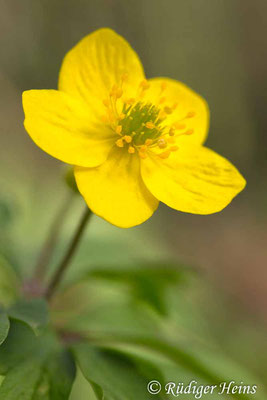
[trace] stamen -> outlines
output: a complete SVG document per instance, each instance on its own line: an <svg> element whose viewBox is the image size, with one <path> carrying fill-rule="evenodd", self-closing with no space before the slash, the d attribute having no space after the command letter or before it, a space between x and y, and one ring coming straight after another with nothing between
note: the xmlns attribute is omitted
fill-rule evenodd
<svg viewBox="0 0 267 400"><path fill-rule="evenodd" d="M122 112L119 116L119 120L123 120L124 119L126 115L123 113Z"/></svg>
<svg viewBox="0 0 267 400"><path fill-rule="evenodd" d="M135 148L133 146L129 146L128 151L128 153L132 154L135 153Z"/></svg>
<svg viewBox="0 0 267 400"><path fill-rule="evenodd" d="M121 148L124 147L124 143L122 139L118 139L116 142L116 145Z"/></svg>
<svg viewBox="0 0 267 400"><path fill-rule="evenodd" d="M190 135L194 133L194 129L190 129L185 132L186 135Z"/></svg>
<svg viewBox="0 0 267 400"><path fill-rule="evenodd" d="M132 137L128 135L126 135L122 138L128 143L131 143L132 141Z"/></svg>
<svg viewBox="0 0 267 400"><path fill-rule="evenodd" d="M163 159L167 159L169 157L171 152L169 151L171 150L167 150L164 152L159 154L159 157Z"/></svg>
<svg viewBox="0 0 267 400"><path fill-rule="evenodd" d="M175 135L175 131L174 127L171 127L169 130L169 136L174 136Z"/></svg>
<svg viewBox="0 0 267 400"><path fill-rule="evenodd" d="M129 105L130 105L134 104L136 100L134 99L136 98L128 98L130 99L126 99L124 102Z"/></svg>
<svg viewBox="0 0 267 400"><path fill-rule="evenodd" d="M146 128L150 129L154 129L155 127L154 123L150 122L146 122L145 127L146 125Z"/></svg>
<svg viewBox="0 0 267 400"><path fill-rule="evenodd" d="M167 147L167 143L164 138L162 138L157 141L158 147L162 149Z"/></svg>
<svg viewBox="0 0 267 400"><path fill-rule="evenodd" d="M147 80L143 80L140 84L140 87L143 89L141 90L145 90L149 89L150 85Z"/></svg>
<svg viewBox="0 0 267 400"><path fill-rule="evenodd" d="M145 145L147 145L148 146L152 144L153 142L153 140L148 138L147 140L146 138Z"/></svg>
<svg viewBox="0 0 267 400"><path fill-rule="evenodd" d="M147 154L143 152L139 152L139 154L140 158L144 159L147 158Z"/></svg>
<svg viewBox="0 0 267 400"><path fill-rule="evenodd" d="M173 111L173 109L167 106L166 107L165 105L164 110L166 114L171 114Z"/></svg>
<svg viewBox="0 0 267 400"><path fill-rule="evenodd" d="M109 100L108 99L104 99L103 102L104 106L108 108L110 104Z"/></svg>
<svg viewBox="0 0 267 400"><path fill-rule="evenodd" d="M177 130L180 130L185 128L187 126L185 124L181 124L178 122L179 123L175 123L174 126Z"/></svg>
<svg viewBox="0 0 267 400"><path fill-rule="evenodd" d="M191 111L187 113L186 118L191 118L195 116L196 114L196 112L192 111Z"/></svg>
<svg viewBox="0 0 267 400"><path fill-rule="evenodd" d="M171 146L170 149L170 151L174 152L178 150L178 146Z"/></svg>
<svg viewBox="0 0 267 400"><path fill-rule="evenodd" d="M115 130L117 134L121 134L122 128L122 127L123 126L120 125L116 126Z"/></svg>

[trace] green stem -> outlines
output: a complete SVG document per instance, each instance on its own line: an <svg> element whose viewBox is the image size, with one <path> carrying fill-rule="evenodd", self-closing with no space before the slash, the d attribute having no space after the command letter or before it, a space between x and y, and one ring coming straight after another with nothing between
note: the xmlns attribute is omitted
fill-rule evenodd
<svg viewBox="0 0 267 400"><path fill-rule="evenodd" d="M71 261L74 254L78 247L81 238L86 226L89 219L92 214L91 210L87 207L82 217L75 233L66 252L58 266L47 288L45 295L47 299L50 299L53 295L55 291L60 283Z"/></svg>
<svg viewBox="0 0 267 400"><path fill-rule="evenodd" d="M67 213L73 201L74 195L72 191L65 201L63 205L59 210L50 229L49 228L49 233L47 238L42 248L34 269L33 281L41 283L44 279L48 265L51 260L55 248L58 240L58 237L65 219Z"/></svg>

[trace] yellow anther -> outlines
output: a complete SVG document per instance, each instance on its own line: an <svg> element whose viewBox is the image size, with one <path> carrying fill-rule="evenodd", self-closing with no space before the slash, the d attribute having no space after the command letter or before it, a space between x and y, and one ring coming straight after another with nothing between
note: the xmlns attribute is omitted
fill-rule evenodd
<svg viewBox="0 0 267 400"><path fill-rule="evenodd" d="M159 157L163 159L167 159L169 157L171 152L169 151L171 150L167 150L164 152L159 154Z"/></svg>
<svg viewBox="0 0 267 400"><path fill-rule="evenodd" d="M123 92L124 91L120 88L118 88L114 96L114 97L119 98L122 96Z"/></svg>
<svg viewBox="0 0 267 400"><path fill-rule="evenodd" d="M148 123L145 123L146 128L150 129L154 129L155 127L154 123L150 122L146 122Z"/></svg>
<svg viewBox="0 0 267 400"><path fill-rule="evenodd" d="M136 132L134 130L132 133L132 136L135 136L136 134Z"/></svg>
<svg viewBox="0 0 267 400"><path fill-rule="evenodd" d="M145 132L143 131L139 134L144 135Z"/></svg>
<svg viewBox="0 0 267 400"><path fill-rule="evenodd" d="M115 130L117 134L121 134L122 128L122 127L123 126L120 125L116 126Z"/></svg>
<svg viewBox="0 0 267 400"><path fill-rule="evenodd" d="M140 150L139 154L140 158L144 159L147 158L147 154L145 152L141 152Z"/></svg>
<svg viewBox="0 0 267 400"><path fill-rule="evenodd" d="M131 105L135 103L135 99L133 98L128 98L130 99L126 99L125 102L126 104Z"/></svg>
<svg viewBox="0 0 267 400"><path fill-rule="evenodd" d="M124 119L126 115L123 113L122 112L119 116L119 120L123 120Z"/></svg>
<svg viewBox="0 0 267 400"><path fill-rule="evenodd" d="M133 146L129 146L128 151L128 153L132 154L135 153L135 148Z"/></svg>
<svg viewBox="0 0 267 400"><path fill-rule="evenodd" d="M103 102L103 103L105 107L109 107L110 103L108 99L104 99Z"/></svg>
<svg viewBox="0 0 267 400"><path fill-rule="evenodd" d="M194 133L194 129L190 129L185 132L186 135L190 135Z"/></svg>
<svg viewBox="0 0 267 400"><path fill-rule="evenodd" d="M140 86L143 90L147 90L150 86L150 85L147 80L143 80L142 82L141 80Z"/></svg>
<svg viewBox="0 0 267 400"><path fill-rule="evenodd" d="M131 120L133 120L133 117L131 116L128 118Z"/></svg>
<svg viewBox="0 0 267 400"><path fill-rule="evenodd" d="M179 129L183 129L187 126L184 124L182 124L178 122L179 123L175 123L174 126L176 129L181 130Z"/></svg>
<svg viewBox="0 0 267 400"><path fill-rule="evenodd" d="M166 114L171 114L173 111L174 110L170 107L166 106L165 105L164 110Z"/></svg>
<svg viewBox="0 0 267 400"><path fill-rule="evenodd" d="M161 97L159 100L159 104L161 104L165 102L166 101L166 97Z"/></svg>
<svg viewBox="0 0 267 400"><path fill-rule="evenodd" d="M173 127L171 127L169 131L169 135L172 136L176 135L175 134L175 128Z"/></svg>
<svg viewBox="0 0 267 400"><path fill-rule="evenodd" d="M122 148L123 146L124 148L124 143L122 139L118 139L116 142L116 144L117 146Z"/></svg>
<svg viewBox="0 0 267 400"><path fill-rule="evenodd" d="M178 146L171 146L170 148L170 152L171 150L173 152L178 150Z"/></svg>
<svg viewBox="0 0 267 400"><path fill-rule="evenodd" d="M132 137L128 135L126 135L122 138L126 141L124 142L131 143L132 141Z"/></svg>
<svg viewBox="0 0 267 400"><path fill-rule="evenodd" d="M112 87L111 91L110 92L110 96L112 96L116 97L116 93L118 89L118 87L115 83Z"/></svg>
<svg viewBox="0 0 267 400"><path fill-rule="evenodd" d="M145 145L147 145L148 146L152 144L153 142L153 140L148 138L147 140L146 138Z"/></svg>
<svg viewBox="0 0 267 400"><path fill-rule="evenodd" d="M141 145L140 147L140 151L144 151L143 152L147 150L147 146L145 145Z"/></svg>
<svg viewBox="0 0 267 400"><path fill-rule="evenodd" d="M163 138L162 138L157 141L158 147L162 149L167 147L167 143L165 139Z"/></svg>
<svg viewBox="0 0 267 400"><path fill-rule="evenodd" d="M196 114L196 112L192 111L191 111L187 113L186 118L191 118L195 116Z"/></svg>

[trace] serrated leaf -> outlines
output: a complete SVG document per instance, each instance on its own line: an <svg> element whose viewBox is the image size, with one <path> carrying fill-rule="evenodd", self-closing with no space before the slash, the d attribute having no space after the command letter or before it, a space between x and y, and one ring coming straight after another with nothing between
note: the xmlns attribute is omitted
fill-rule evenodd
<svg viewBox="0 0 267 400"><path fill-rule="evenodd" d="M25 323L32 328L35 334L39 334L41 328L45 327L48 322L48 309L47 304L45 300L40 298L35 299L27 300L22 300L16 303L8 309L8 313L11 318L21 321Z"/></svg>
<svg viewBox="0 0 267 400"><path fill-rule="evenodd" d="M151 399L151 395L147 392L147 384L152 376L152 373L156 374L156 368L147 365L141 368L132 360L120 352L104 350L88 344L82 343L74 346L73 349L76 359L86 379L94 385L97 385L98 389L97 393L98 399L115 400L147 400ZM154 395L153 399L162 399L162 395ZM150 370L153 369L153 373Z"/></svg>
<svg viewBox="0 0 267 400"><path fill-rule="evenodd" d="M7 337L9 331L10 325L10 323L8 317L6 313L0 309L0 345L4 342Z"/></svg>

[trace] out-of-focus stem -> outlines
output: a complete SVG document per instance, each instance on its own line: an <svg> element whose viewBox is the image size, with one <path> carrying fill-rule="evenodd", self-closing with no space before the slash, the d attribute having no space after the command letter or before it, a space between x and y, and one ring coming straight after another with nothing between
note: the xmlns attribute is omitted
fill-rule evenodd
<svg viewBox="0 0 267 400"><path fill-rule="evenodd" d="M51 298L61 281L65 272L68 267L73 256L80 242L83 233L92 213L90 209L87 206L74 235L66 252L58 266L49 284L45 293L46 298L49 299Z"/></svg>
<svg viewBox="0 0 267 400"><path fill-rule="evenodd" d="M71 191L63 204L59 210L50 228L46 241L45 241L38 258L34 270L33 281L42 282L44 278L46 273L47 267L51 259L55 249L61 229L74 198L74 193Z"/></svg>

